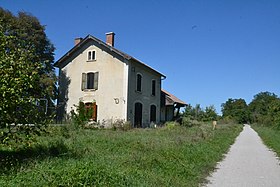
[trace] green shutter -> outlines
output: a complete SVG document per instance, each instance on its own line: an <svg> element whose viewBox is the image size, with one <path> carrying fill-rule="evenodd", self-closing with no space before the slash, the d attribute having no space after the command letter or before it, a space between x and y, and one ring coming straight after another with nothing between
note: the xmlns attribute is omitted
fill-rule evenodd
<svg viewBox="0 0 280 187"><path fill-rule="evenodd" d="M94 89L97 90L98 88L98 82L99 72L95 72L94 75Z"/></svg>
<svg viewBox="0 0 280 187"><path fill-rule="evenodd" d="M86 73L82 73L82 77L81 90L85 90L86 89L86 85L87 79L86 81L87 77Z"/></svg>

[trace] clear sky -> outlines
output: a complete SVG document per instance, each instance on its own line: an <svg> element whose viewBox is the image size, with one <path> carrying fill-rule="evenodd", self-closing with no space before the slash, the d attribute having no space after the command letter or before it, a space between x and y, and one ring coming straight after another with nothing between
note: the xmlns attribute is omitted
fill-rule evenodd
<svg viewBox="0 0 280 187"><path fill-rule="evenodd" d="M205 107L213 104L220 113L220 105L230 98L244 98L248 104L252 99L254 95L262 91L270 91L280 96L280 0L161 0L143 0L139 1L133 0L67 0L0 0L0 6L11 11L15 14L19 11L26 11L37 17L42 25L46 25L46 34L56 48L55 55L56 61L74 46L74 38L83 37L90 34L104 41L106 32L112 31L116 33L115 42L115 47L142 61L167 76L167 79L163 81L163 88L167 90L191 105L200 104Z"/></svg>

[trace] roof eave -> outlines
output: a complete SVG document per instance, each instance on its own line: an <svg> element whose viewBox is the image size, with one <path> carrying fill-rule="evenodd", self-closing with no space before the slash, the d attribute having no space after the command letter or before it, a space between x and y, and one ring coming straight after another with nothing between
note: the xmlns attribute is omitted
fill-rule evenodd
<svg viewBox="0 0 280 187"><path fill-rule="evenodd" d="M166 76L159 72L154 69L146 64L135 58L113 47L109 45L95 37L91 35L87 35L81 42L76 45L71 49L64 55L58 60L54 63L54 66L59 68L60 64L76 50L82 46L88 39L91 39L95 41L99 44L104 46L105 47L109 49L115 53L123 57L124 59L129 60L133 60L141 64L154 72L155 72L165 79L166 77Z"/></svg>

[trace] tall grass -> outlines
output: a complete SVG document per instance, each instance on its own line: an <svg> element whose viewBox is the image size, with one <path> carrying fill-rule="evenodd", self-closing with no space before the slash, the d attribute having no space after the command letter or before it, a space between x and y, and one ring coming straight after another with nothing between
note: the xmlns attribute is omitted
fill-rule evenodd
<svg viewBox="0 0 280 187"><path fill-rule="evenodd" d="M203 124L194 126L190 128L176 126L153 129L135 129L127 131L99 130L90 130L59 127L53 129L51 134L47 137L41 137L39 144L34 149L30 154L18 156L15 162L10 161L9 168L6 163L6 169L1 171L0 178L0 186L198 186L208 174L215 166L217 161L221 160L224 154L242 129L241 125L220 125L214 132L210 124ZM6 159L19 154L12 151L8 154L0 151L2 155L2 162Z"/></svg>
<svg viewBox="0 0 280 187"><path fill-rule="evenodd" d="M278 128L267 126L256 125L252 125L252 126L257 132L267 146L272 149L277 153L278 157L280 157L280 129Z"/></svg>

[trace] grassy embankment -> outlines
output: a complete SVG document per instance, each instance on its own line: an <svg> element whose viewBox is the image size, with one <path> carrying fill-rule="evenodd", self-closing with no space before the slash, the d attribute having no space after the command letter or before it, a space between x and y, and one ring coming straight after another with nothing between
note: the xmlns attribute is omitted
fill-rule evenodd
<svg viewBox="0 0 280 187"><path fill-rule="evenodd" d="M59 127L52 129L52 134L48 137L41 137L38 145L32 148L15 152L16 151L5 151L0 149L0 186L114 186L198 186L208 174L215 166L217 161L221 160L224 154L242 129L242 125L219 125L217 129L213 131L209 123L189 128L177 126L173 127L172 126L155 129L135 129L127 131L71 129L72 128Z"/></svg>
<svg viewBox="0 0 280 187"><path fill-rule="evenodd" d="M272 149L276 152L279 158L280 158L280 130L276 128L264 126L258 125L252 125L252 126L257 132L267 146Z"/></svg>

